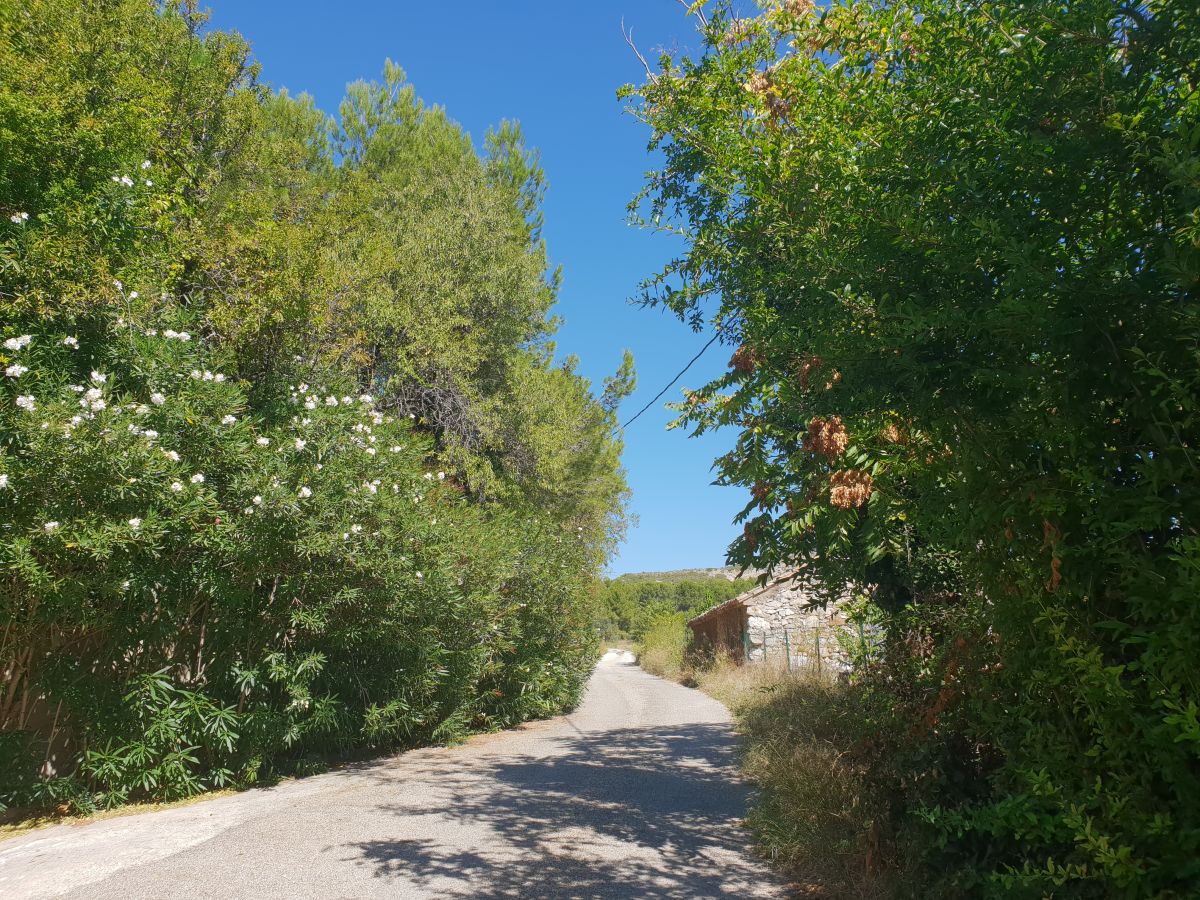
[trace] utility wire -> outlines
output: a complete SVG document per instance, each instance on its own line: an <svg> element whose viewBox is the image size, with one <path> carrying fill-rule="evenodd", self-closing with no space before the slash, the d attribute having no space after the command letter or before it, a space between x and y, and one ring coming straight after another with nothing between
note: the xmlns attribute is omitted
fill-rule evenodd
<svg viewBox="0 0 1200 900"><path fill-rule="evenodd" d="M721 335L722 329L717 329L717 331L701 349L660 392L621 426L620 430L627 428L654 405L691 367L718 339Z"/></svg>

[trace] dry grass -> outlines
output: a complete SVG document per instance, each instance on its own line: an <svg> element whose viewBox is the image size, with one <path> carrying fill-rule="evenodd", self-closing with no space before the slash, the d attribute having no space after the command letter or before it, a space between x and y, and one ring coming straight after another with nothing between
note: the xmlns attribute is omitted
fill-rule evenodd
<svg viewBox="0 0 1200 900"><path fill-rule="evenodd" d="M732 710L744 739L743 771L759 787L747 819L761 853L798 881L805 896L875 900L893 896L895 877L881 847L880 824L886 820L885 800L871 786L863 747L866 736L858 688L810 671L792 672L765 663L740 666L723 657L697 669L686 666L681 647L678 663L671 648L653 644L642 648L642 662L648 670L697 686Z"/></svg>

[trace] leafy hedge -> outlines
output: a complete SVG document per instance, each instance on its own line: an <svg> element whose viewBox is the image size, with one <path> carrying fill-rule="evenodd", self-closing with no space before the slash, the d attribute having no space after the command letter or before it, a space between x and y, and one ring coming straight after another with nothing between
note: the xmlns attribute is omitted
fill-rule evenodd
<svg viewBox="0 0 1200 900"><path fill-rule="evenodd" d="M190 4L0 0L0 369L0 667L0 803L27 807L65 801L79 810L251 782L281 771L306 771L324 754L446 740L563 710L576 703L596 650L590 588L621 525L623 486L613 411L634 378L628 359L600 399L548 345L554 289L538 232L541 173L513 124L492 135L484 158L452 121L423 107L390 64L384 85L356 85L338 123L299 100L264 90L242 40L207 28ZM380 227L416 218L445 229L439 234ZM442 253L448 243L475 257L470 271Z"/></svg>
<svg viewBox="0 0 1200 900"><path fill-rule="evenodd" d="M685 397L680 424L739 428L737 447L718 462L721 479L753 491L731 561L767 568L799 564L835 590L848 581L869 585L888 645L858 672L874 738L854 749L888 801L892 853L920 896L1192 896L1200 879L1200 685L1194 660L1200 633L1200 481L1196 469L1200 266L1200 6L1183 0L981 3L786 0L739 20L728 2L693 7L705 49L697 57L664 57L643 86L626 90L666 158L642 199L647 222L669 221L688 233L688 252L647 286L647 297L694 323L709 315L736 349L727 376Z"/></svg>

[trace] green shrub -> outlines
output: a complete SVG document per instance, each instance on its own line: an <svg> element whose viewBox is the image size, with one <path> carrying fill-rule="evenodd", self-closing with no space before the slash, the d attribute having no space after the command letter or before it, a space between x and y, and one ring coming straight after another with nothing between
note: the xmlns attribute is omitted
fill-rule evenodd
<svg viewBox="0 0 1200 900"><path fill-rule="evenodd" d="M703 51L662 57L659 71L632 95L664 162L642 197L645 221L689 235L688 247L647 287L646 300L669 307L692 326L709 316L735 350L726 373L679 403L680 426L740 429L734 447L717 461L718 480L750 490L730 562L760 568L802 566L834 596L847 583L868 585L887 634L879 658L861 670L880 767L891 770L896 838L915 864L917 896L1184 897L1200 885L1200 676L1193 661L1200 636L1198 585L1200 334L1200 105L1195 62L1200 55L1200 7L1192 0L971 3L839 1L769 3L744 20L730 1L694 7Z"/></svg>
<svg viewBox="0 0 1200 900"><path fill-rule="evenodd" d="M102 807L314 770L330 754L443 741L572 708L596 655L591 587L624 522L615 407L633 385L629 359L596 397L570 361L557 365L549 342L556 285L539 235L541 170L512 123L489 135L484 156L441 110L423 107L397 67L386 65L384 85L357 84L336 122L306 101L262 89L244 40L209 28L192 4L0 1L0 370L0 669L0 805Z"/></svg>
<svg viewBox="0 0 1200 900"><path fill-rule="evenodd" d="M640 639L635 642L635 651L639 665L650 673L673 680L679 680L684 671L684 660L687 643L687 630L684 617L677 614L659 619L645 630Z"/></svg>

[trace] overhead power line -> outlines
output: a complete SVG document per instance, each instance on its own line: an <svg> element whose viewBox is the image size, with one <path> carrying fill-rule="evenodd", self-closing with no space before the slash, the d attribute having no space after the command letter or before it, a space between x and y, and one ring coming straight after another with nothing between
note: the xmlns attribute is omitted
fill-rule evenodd
<svg viewBox="0 0 1200 900"><path fill-rule="evenodd" d="M628 427L655 404L700 358L721 335L721 329L718 329L705 345L701 349L675 376L662 390L635 414L620 427L621 431Z"/></svg>

